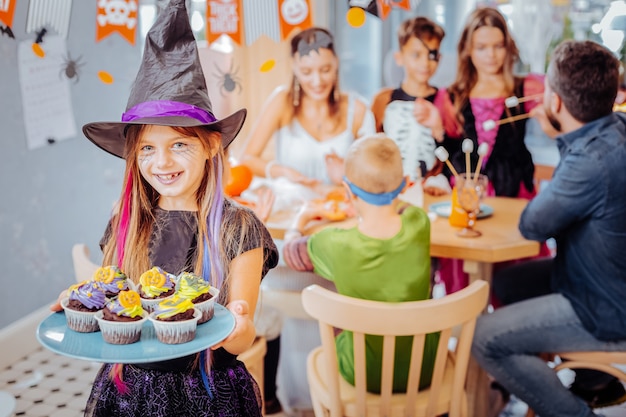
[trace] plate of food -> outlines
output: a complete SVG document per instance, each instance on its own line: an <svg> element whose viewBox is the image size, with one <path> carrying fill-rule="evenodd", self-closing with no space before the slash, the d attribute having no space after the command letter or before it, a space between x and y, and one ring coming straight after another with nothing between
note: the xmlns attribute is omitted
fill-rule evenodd
<svg viewBox="0 0 626 417"><path fill-rule="evenodd" d="M450 216L452 208L451 206L451 202L442 202L429 205L429 210L437 214L438 216L446 218ZM480 203L480 210L477 216L478 220L493 215L493 211L494 211L492 207L486 204Z"/></svg>
<svg viewBox="0 0 626 417"><path fill-rule="evenodd" d="M207 322L197 325L195 337L189 342L177 344L169 344L160 342L156 336L153 324L148 320L143 324L139 342L127 344L113 344L105 342L100 331L85 333L75 331L68 328L65 312L57 312L51 314L41 322L37 329L36 335L39 342L49 350L62 355L85 360L109 363L124 363L128 364L161 361L181 357L199 352L224 340L233 330L235 326L235 319L232 313L222 305L216 303L214 307L214 317Z"/></svg>

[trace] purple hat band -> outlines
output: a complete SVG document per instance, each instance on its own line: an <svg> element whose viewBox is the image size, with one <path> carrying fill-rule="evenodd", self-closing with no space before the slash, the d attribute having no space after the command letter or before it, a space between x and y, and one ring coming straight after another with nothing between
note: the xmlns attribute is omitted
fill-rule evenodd
<svg viewBox="0 0 626 417"><path fill-rule="evenodd" d="M201 108L188 104L175 101L160 100L156 101L147 101L136 105L122 114L122 122L129 122L138 119L152 117L170 117L175 116L192 118L206 124L218 121L215 117L207 111Z"/></svg>

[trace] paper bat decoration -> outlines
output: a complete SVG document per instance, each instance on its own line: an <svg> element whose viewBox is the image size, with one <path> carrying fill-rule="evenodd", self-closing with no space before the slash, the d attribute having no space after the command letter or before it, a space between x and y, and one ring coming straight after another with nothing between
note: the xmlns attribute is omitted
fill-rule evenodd
<svg viewBox="0 0 626 417"><path fill-rule="evenodd" d="M15 37L13 33L11 28L7 26L7 27L0 25L0 33L7 36L12 39L15 39Z"/></svg>
<svg viewBox="0 0 626 417"><path fill-rule="evenodd" d="M34 43L39 44L44 41L43 40L43 39L47 32L47 30L46 28L42 28L40 31L36 32L36 38L34 42Z"/></svg>

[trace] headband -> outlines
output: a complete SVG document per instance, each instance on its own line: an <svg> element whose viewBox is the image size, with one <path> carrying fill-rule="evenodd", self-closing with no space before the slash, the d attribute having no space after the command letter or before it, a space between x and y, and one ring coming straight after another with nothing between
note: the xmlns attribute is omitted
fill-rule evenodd
<svg viewBox="0 0 626 417"><path fill-rule="evenodd" d="M313 34L313 42L308 42L308 40L303 38L298 42L297 47L297 51L300 56L304 56L308 55L311 51L315 51L319 53L319 48L328 49L332 49L333 45L333 39L326 33L322 31L318 31Z"/></svg>
<svg viewBox="0 0 626 417"><path fill-rule="evenodd" d="M373 193L366 191L352 183L344 175L343 180L348 186L352 193L363 200L367 203L378 206L390 205L393 201L402 191L406 184L406 179L404 178L399 186L395 189L389 192L381 193Z"/></svg>

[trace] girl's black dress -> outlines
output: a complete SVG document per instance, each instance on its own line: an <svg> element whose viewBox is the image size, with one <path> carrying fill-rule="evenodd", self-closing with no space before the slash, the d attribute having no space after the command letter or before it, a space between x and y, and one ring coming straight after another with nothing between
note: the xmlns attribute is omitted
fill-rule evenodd
<svg viewBox="0 0 626 417"><path fill-rule="evenodd" d="M104 364L96 377L85 411L85 416L93 417L114 416L156 417L190 416L199 417L220 417L261 416L262 405L259 388L243 364L234 356L222 348L213 352L213 361L209 381L212 399L205 388L197 362L199 354L192 355L167 361L127 365L123 366L123 380L129 390L124 394L120 393L109 375L113 364ZM154 213L156 220L152 235L150 252L151 264L175 274L191 270L196 257L197 219L195 212L167 211L157 208ZM263 245L265 256L263 276L278 263L278 252L266 228L254 217L255 226L247 228L243 248L244 252ZM227 201L223 210L247 210ZM223 305L228 298L228 294L220 293L218 302ZM236 248L229 248L228 252L234 259ZM237 220L240 216L226 216Z"/></svg>

